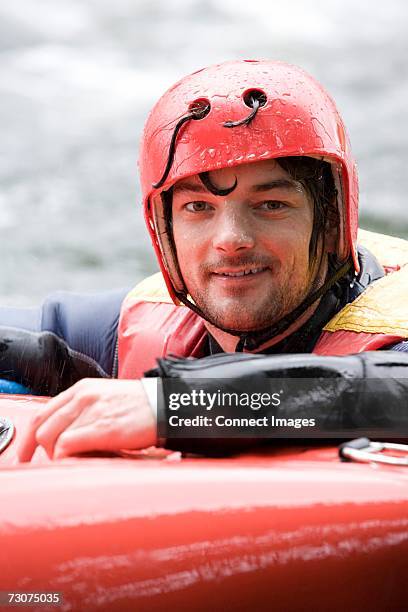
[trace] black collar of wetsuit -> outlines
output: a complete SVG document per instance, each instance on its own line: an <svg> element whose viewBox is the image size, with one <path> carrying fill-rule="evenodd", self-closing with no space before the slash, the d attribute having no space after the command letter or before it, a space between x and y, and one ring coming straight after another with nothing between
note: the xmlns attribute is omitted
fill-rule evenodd
<svg viewBox="0 0 408 612"><path fill-rule="evenodd" d="M358 252L360 267L360 271L357 278L352 271L335 284L331 290L323 296L314 314L303 326L278 343L262 351L262 354L311 353L322 332L322 328L327 324L329 320L347 304L354 301L367 287L373 281L384 276L384 270L373 255L365 247L359 247ZM222 349L211 334L208 334L208 346L207 350L210 355L222 353Z"/></svg>

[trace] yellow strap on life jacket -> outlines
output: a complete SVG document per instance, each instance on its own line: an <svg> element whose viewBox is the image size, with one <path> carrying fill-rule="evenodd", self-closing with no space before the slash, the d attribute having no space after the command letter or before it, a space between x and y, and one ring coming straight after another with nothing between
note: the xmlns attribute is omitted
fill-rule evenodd
<svg viewBox="0 0 408 612"><path fill-rule="evenodd" d="M408 266L404 266L401 270L388 275L374 282L353 302L347 305L329 321L323 330L331 332L342 330L358 332L388 334L408 338Z"/></svg>
<svg viewBox="0 0 408 612"><path fill-rule="evenodd" d="M137 284L130 292L127 297L143 301L155 303L167 303L174 304L169 294L162 274L159 272L145 279Z"/></svg>
<svg viewBox="0 0 408 612"><path fill-rule="evenodd" d="M368 248L384 267L400 266L402 268L374 282L353 302L347 305L329 321L323 330L331 332L342 330L377 334L377 333L408 337L408 241L393 237L366 231L360 230L358 235L359 243Z"/></svg>
<svg viewBox="0 0 408 612"><path fill-rule="evenodd" d="M408 241L403 239L359 229L358 234L358 243L367 248L376 258L383 267L393 267L397 266L402 267L408 264Z"/></svg>

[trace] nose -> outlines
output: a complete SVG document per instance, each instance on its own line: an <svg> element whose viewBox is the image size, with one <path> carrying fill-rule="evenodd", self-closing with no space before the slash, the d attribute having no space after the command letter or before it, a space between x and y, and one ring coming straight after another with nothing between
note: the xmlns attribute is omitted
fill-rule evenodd
<svg viewBox="0 0 408 612"><path fill-rule="evenodd" d="M217 217L214 231L213 246L216 250L231 254L240 251L253 248L255 244L255 240L250 225L249 221L246 215L242 213L239 206L227 206Z"/></svg>

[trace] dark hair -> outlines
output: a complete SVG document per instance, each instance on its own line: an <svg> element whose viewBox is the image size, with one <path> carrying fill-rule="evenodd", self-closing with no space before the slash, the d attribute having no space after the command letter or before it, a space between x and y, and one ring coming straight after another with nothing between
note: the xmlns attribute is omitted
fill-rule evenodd
<svg viewBox="0 0 408 612"><path fill-rule="evenodd" d="M313 202L313 228L309 248L309 255L311 262L316 258L318 241L320 236L323 235L328 227L338 226L339 220L339 213L337 203L337 191L335 185L330 163L317 159L305 156L297 157L283 157L276 160L279 165L295 180L301 184Z"/></svg>

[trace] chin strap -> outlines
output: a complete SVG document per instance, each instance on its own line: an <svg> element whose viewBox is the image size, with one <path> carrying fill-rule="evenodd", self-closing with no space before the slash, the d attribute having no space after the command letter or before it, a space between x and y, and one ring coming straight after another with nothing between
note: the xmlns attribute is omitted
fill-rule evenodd
<svg viewBox="0 0 408 612"><path fill-rule="evenodd" d="M333 286L337 282L346 275L352 266L352 262L348 260L337 269L325 282L321 287L307 296L300 305L283 318L274 326L251 332L239 333L239 341L236 347L236 352L253 351L260 347L263 344L279 335L287 329L316 301L329 291Z"/></svg>
<svg viewBox="0 0 408 612"><path fill-rule="evenodd" d="M325 282L321 287L307 296L300 305L283 318L274 326L270 326L259 330L244 332L224 327L213 321L201 311L201 309L188 299L186 293L178 292L176 293L178 300L202 318L219 329L231 335L240 337L235 352L254 351L263 344L281 334L289 327L317 300L330 290L334 285L337 282L347 274L352 267L352 263L349 259L337 269Z"/></svg>

